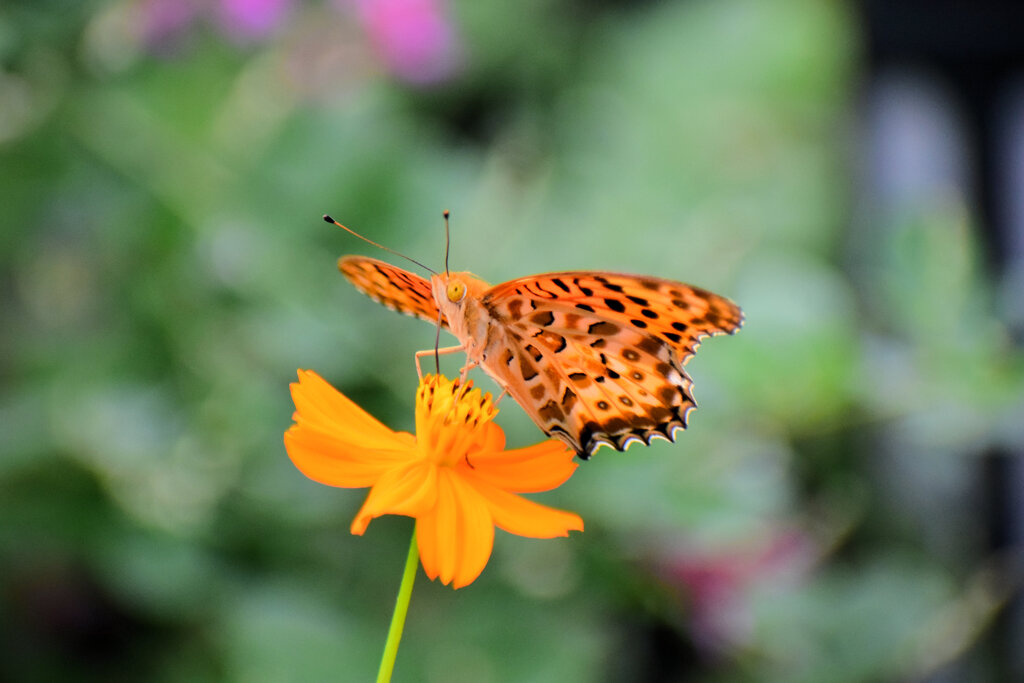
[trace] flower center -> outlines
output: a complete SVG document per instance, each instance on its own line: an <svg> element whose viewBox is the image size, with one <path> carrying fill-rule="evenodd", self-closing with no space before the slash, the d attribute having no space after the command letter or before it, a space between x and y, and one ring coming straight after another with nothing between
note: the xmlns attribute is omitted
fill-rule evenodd
<svg viewBox="0 0 1024 683"><path fill-rule="evenodd" d="M426 375L422 381L417 392L416 409L416 425L417 443L423 456L442 466L453 466L483 446L486 426L491 422L497 413L490 394L472 388L471 381L462 392L457 381L449 380L442 376Z"/></svg>

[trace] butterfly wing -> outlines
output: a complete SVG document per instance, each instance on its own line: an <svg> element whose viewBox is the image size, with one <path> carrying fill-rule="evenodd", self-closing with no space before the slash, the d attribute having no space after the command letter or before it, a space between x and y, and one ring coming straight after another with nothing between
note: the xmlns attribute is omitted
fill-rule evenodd
<svg viewBox="0 0 1024 683"><path fill-rule="evenodd" d="M338 268L347 279L360 291L376 301L395 311L421 318L436 324L439 317L439 311L433 296L430 282L424 278L374 258L359 256L346 256L339 259ZM447 328L447 320L442 318L441 323Z"/></svg>
<svg viewBox="0 0 1024 683"><path fill-rule="evenodd" d="M662 341L674 348L683 364L691 357L704 337L721 334L733 334L742 326L743 316L741 309L729 299L692 285L653 277L601 272L582 271L553 273L521 278L497 285L488 291L485 298L493 302L527 300L535 308L540 305L552 306L581 314L591 313L612 323L621 323ZM509 310L512 317L521 321L522 315Z"/></svg>
<svg viewBox="0 0 1024 683"><path fill-rule="evenodd" d="M648 444L655 438L673 440L676 430L686 426L687 414L696 405L691 392L692 382L683 367L705 336L734 333L742 325L742 312L732 301L705 290L674 281L612 273L588 272L562 272L517 279L492 288L482 297L486 310L505 335L498 357L485 360L484 368L497 377L546 434L562 438L586 459L603 443L621 451L636 439Z"/></svg>

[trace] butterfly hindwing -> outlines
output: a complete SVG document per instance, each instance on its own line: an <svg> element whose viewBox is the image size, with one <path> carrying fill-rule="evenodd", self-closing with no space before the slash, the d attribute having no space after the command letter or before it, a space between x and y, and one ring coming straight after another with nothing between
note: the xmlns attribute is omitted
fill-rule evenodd
<svg viewBox="0 0 1024 683"><path fill-rule="evenodd" d="M434 300L429 281L417 275L374 258L359 256L345 256L338 260L338 268L357 289L371 298L391 309L405 314L415 316L436 324L439 314L439 310ZM447 327L447 321L442 319L442 325Z"/></svg>
<svg viewBox="0 0 1024 683"><path fill-rule="evenodd" d="M621 328L612 335L596 335L586 330L601 321L598 317L538 307L535 317L546 324L539 329L509 324L505 355L496 363L488 362L486 369L497 377L544 432L568 442L583 458L589 457L602 442L622 451L633 439L649 444L655 438L672 439L676 429L685 427L687 412L696 405L690 392L691 380L680 366L671 347L635 330Z"/></svg>

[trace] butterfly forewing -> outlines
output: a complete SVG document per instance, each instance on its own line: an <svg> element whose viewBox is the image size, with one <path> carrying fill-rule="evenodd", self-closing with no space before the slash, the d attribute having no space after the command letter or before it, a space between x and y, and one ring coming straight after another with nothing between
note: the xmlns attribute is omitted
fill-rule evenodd
<svg viewBox="0 0 1024 683"><path fill-rule="evenodd" d="M554 273L521 278L498 285L490 290L484 298L496 304L521 300L597 315L603 321L635 329L665 341L676 349L681 363L685 363L706 336L734 333L742 324L743 317L740 308L730 300L702 289L678 282L657 278L614 273L582 271Z"/></svg>
<svg viewBox="0 0 1024 683"><path fill-rule="evenodd" d="M338 268L357 289L376 301L395 311L418 317L433 323L438 322L439 310L433 298L430 282L419 276L376 259L360 256L345 256L338 260ZM447 327L447 321L442 319L442 325Z"/></svg>

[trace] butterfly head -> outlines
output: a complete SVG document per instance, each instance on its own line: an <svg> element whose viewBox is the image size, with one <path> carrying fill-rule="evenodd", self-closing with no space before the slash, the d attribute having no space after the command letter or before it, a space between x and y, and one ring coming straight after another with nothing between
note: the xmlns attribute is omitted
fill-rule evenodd
<svg viewBox="0 0 1024 683"><path fill-rule="evenodd" d="M468 272L437 273L431 277L432 291L436 304L456 334L476 332L472 321L480 319L481 299L490 285Z"/></svg>
<svg viewBox="0 0 1024 683"><path fill-rule="evenodd" d="M442 309L448 310L454 307L460 307L469 299L479 299L490 285L468 272L451 272L449 273L438 273L431 276L431 285L435 300Z"/></svg>

